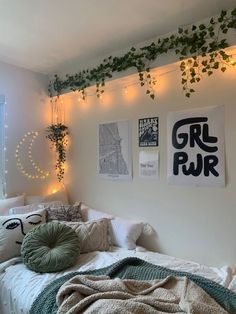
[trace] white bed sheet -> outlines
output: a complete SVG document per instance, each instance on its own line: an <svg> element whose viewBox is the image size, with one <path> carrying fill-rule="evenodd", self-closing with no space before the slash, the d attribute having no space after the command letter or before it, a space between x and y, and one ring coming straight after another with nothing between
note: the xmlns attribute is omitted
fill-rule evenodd
<svg viewBox="0 0 236 314"><path fill-rule="evenodd" d="M72 268L60 273L40 274L30 271L24 264L20 262L20 258L14 258L4 263L0 264L0 314L28 314L31 306L34 300L37 296L50 282L59 277L72 271L84 271L96 269L108 266L116 262L121 259L131 256L140 258L154 264L159 265L173 269L190 272L212 280L236 292L236 281L235 270L226 266L219 268L210 267L191 262L165 255L148 251L139 247L135 250L129 250L113 247L109 252L93 252L85 254L81 254L76 265Z"/></svg>

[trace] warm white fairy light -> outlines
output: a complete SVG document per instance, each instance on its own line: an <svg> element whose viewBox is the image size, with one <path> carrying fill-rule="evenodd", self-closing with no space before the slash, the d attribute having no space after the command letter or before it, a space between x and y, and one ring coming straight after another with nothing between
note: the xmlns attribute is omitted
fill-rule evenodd
<svg viewBox="0 0 236 314"><path fill-rule="evenodd" d="M77 91L78 95L77 99L78 103L82 103L87 102L87 93L85 91L81 91L79 90Z"/></svg>
<svg viewBox="0 0 236 314"><path fill-rule="evenodd" d="M32 147L35 140L38 137L39 133L35 131L30 131L25 134L19 142L16 147L15 154L16 160L16 164L20 172L25 176L30 179L45 179L49 176L49 172L48 171L44 171L39 168L33 159L32 154ZM20 149L21 147L28 137L31 137L30 142L28 146L28 157L30 162L32 166L37 172L36 174L31 174L27 171L25 169L23 165L22 164L20 157Z"/></svg>
<svg viewBox="0 0 236 314"><path fill-rule="evenodd" d="M0 95L0 102L1 108L0 108L3 119L1 122L4 127L1 132L1 137L0 139L1 145L3 148L1 154L1 160L0 175L2 187L1 192L1 197L7 197L6 190L6 175L8 172L6 166L7 161L6 156L7 149L6 144L6 138L7 140L6 132L8 127L7 122L6 104L5 97L4 95Z"/></svg>

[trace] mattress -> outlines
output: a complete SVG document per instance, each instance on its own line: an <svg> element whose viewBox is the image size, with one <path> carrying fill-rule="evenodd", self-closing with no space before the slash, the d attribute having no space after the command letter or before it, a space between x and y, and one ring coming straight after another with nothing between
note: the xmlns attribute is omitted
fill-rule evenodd
<svg viewBox="0 0 236 314"><path fill-rule="evenodd" d="M220 268L204 266L200 264L153 252L147 251L141 247L137 247L136 250L126 250L121 248L113 247L107 252L93 252L80 255L77 264L73 267L63 272L53 273L39 274L29 270L21 261L20 258L14 258L4 263L0 264L0 314L28 314L31 306L37 296L50 282L59 277L72 271L83 271L92 270L108 266L126 257L137 257L147 261L148 262L176 270L185 271L199 275L214 281L235 292L236 292L236 282L235 269L225 266Z"/></svg>

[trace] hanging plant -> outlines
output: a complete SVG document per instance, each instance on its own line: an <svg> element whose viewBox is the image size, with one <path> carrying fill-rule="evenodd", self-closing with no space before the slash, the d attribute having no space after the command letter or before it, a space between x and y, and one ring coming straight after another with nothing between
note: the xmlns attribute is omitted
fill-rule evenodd
<svg viewBox="0 0 236 314"><path fill-rule="evenodd" d="M203 74L212 75L215 70L220 69L223 73L228 66L236 65L236 63L232 63L231 56L226 53L223 49L229 46L228 42L224 36L230 29L236 29L236 8L230 12L222 11L218 17L212 17L207 24L194 25L184 28L179 28L177 32L168 37L161 38L147 46L137 49L133 47L121 57L111 56L103 60L100 65L94 68L81 71L73 75L67 74L65 80L61 79L56 75L49 85L49 92L50 96L55 94L58 96L62 94L64 90L79 91L84 95L86 88L96 84L96 93L99 98L104 91L105 81L113 77L113 73L124 71L130 68L136 68L141 86L146 86L146 92L153 100L155 97L153 86L156 81L152 76L150 72L150 64L160 56L173 50L180 60L183 60L180 65L181 75L181 83L186 96L189 97L195 91L190 85L201 81Z"/></svg>
<svg viewBox="0 0 236 314"><path fill-rule="evenodd" d="M47 133L46 138L50 140L51 142L51 147L56 149L57 157L57 161L55 167L57 173L57 177L59 182L63 180L64 174L64 165L66 161L66 149L68 141L67 140L67 135L69 134L68 129L68 127L63 124L59 123L60 124L53 124L48 127L47 127L46 131Z"/></svg>

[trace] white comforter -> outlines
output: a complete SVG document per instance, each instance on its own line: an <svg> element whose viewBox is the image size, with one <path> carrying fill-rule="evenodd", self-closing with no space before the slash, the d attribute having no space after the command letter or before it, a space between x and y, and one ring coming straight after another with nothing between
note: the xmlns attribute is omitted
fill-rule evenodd
<svg viewBox="0 0 236 314"><path fill-rule="evenodd" d="M59 277L71 271L83 271L96 269L108 266L126 257L132 256L140 258L154 264L159 265L173 269L190 272L210 279L236 292L236 281L235 270L226 266L219 268L210 267L168 256L157 253L147 251L139 247L135 250L132 251L114 247L108 252L94 252L80 255L78 262L74 267L59 273L53 273L39 274L29 270L20 262L20 258L15 258L0 264L0 314L27 314L34 300L47 284Z"/></svg>

